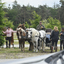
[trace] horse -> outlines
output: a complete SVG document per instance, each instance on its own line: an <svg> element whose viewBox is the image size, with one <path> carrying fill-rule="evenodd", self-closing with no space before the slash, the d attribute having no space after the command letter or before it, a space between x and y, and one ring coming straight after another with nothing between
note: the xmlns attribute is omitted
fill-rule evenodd
<svg viewBox="0 0 64 64"><path fill-rule="evenodd" d="M44 45L46 34L47 33L43 30L41 30L39 31L33 28L28 28L29 32L28 30L29 37L31 37L31 40L33 44L34 48L34 50L32 51L36 52L34 51L38 52L38 48L41 49L41 45L44 52ZM40 45L38 47L38 42ZM32 32L32 36L31 34Z"/></svg>
<svg viewBox="0 0 64 64"><path fill-rule="evenodd" d="M25 41L28 41L30 45L29 50L32 50L32 42L31 42L29 37L28 36L28 32L27 34L28 29L27 31L24 25L25 24L20 24L17 29L17 35L19 42L19 49L21 46L21 51L26 51L24 49L25 45Z"/></svg>
<svg viewBox="0 0 64 64"><path fill-rule="evenodd" d="M43 30L39 30L39 35L40 33L39 39L39 43L38 41L39 45L39 50L41 50L41 46L43 51L45 50L45 46L46 38L46 32Z"/></svg>
<svg viewBox="0 0 64 64"><path fill-rule="evenodd" d="M33 51L36 52L34 51L38 52L38 45L39 33L36 29L32 28L27 28L28 32L28 37L31 38L31 42L33 43Z"/></svg>
<svg viewBox="0 0 64 64"><path fill-rule="evenodd" d="M21 51L25 52L24 51L24 49L25 39L24 39L21 37L26 35L26 32L21 28L17 28L17 34L19 42L19 49L21 46Z"/></svg>

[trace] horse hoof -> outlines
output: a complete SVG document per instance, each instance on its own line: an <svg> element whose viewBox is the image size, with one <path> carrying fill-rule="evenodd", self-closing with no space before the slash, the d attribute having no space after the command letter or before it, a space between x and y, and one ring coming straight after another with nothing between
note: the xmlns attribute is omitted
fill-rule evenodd
<svg viewBox="0 0 64 64"><path fill-rule="evenodd" d="M38 50L35 51L38 52Z"/></svg>
<svg viewBox="0 0 64 64"><path fill-rule="evenodd" d="M23 52L24 52L24 51L23 50Z"/></svg>
<svg viewBox="0 0 64 64"><path fill-rule="evenodd" d="M45 52L44 49L43 52Z"/></svg>
<svg viewBox="0 0 64 64"><path fill-rule="evenodd" d="M32 51L35 52L35 50Z"/></svg>

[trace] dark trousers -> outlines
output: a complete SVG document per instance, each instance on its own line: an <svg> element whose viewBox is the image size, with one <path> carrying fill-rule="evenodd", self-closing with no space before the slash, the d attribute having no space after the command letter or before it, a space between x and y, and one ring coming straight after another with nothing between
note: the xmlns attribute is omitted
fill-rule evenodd
<svg viewBox="0 0 64 64"><path fill-rule="evenodd" d="M9 49L10 47L11 41L11 37L6 37L6 49L8 46L8 40L9 42Z"/></svg>
<svg viewBox="0 0 64 64"><path fill-rule="evenodd" d="M55 47L57 47L57 44L58 40L52 40L52 45L53 47L55 43Z"/></svg>
<svg viewBox="0 0 64 64"><path fill-rule="evenodd" d="M64 48L64 40L60 40L60 50L62 50L62 44L63 46L63 50Z"/></svg>
<svg viewBox="0 0 64 64"><path fill-rule="evenodd" d="M54 50L55 48L55 52L57 52L57 44L58 40L52 40L51 52L53 53L53 47L55 44Z"/></svg>

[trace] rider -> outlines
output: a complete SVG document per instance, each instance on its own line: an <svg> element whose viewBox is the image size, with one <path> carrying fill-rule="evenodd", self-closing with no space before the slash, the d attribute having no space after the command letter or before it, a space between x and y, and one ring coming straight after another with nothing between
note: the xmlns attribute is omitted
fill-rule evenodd
<svg viewBox="0 0 64 64"><path fill-rule="evenodd" d="M39 30L45 30L44 24L43 26L41 21L40 20L39 25L37 25L36 29Z"/></svg>
<svg viewBox="0 0 64 64"><path fill-rule="evenodd" d="M41 21L40 20L39 25L37 25L36 29L39 30L45 30L44 24L43 26ZM38 41L38 46L40 46L39 39Z"/></svg>

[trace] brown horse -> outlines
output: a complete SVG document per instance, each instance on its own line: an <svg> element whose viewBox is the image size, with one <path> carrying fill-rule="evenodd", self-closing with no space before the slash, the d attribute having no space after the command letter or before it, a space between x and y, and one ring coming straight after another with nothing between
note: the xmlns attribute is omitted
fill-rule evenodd
<svg viewBox="0 0 64 64"><path fill-rule="evenodd" d="M29 51L30 50L32 50L32 46L33 44L29 41L31 40L26 38L27 34L26 33L26 29L24 25L25 24L20 24L17 29L17 35L19 42L19 49L21 46L21 51L24 51L25 43L25 41L28 41L30 45Z"/></svg>

